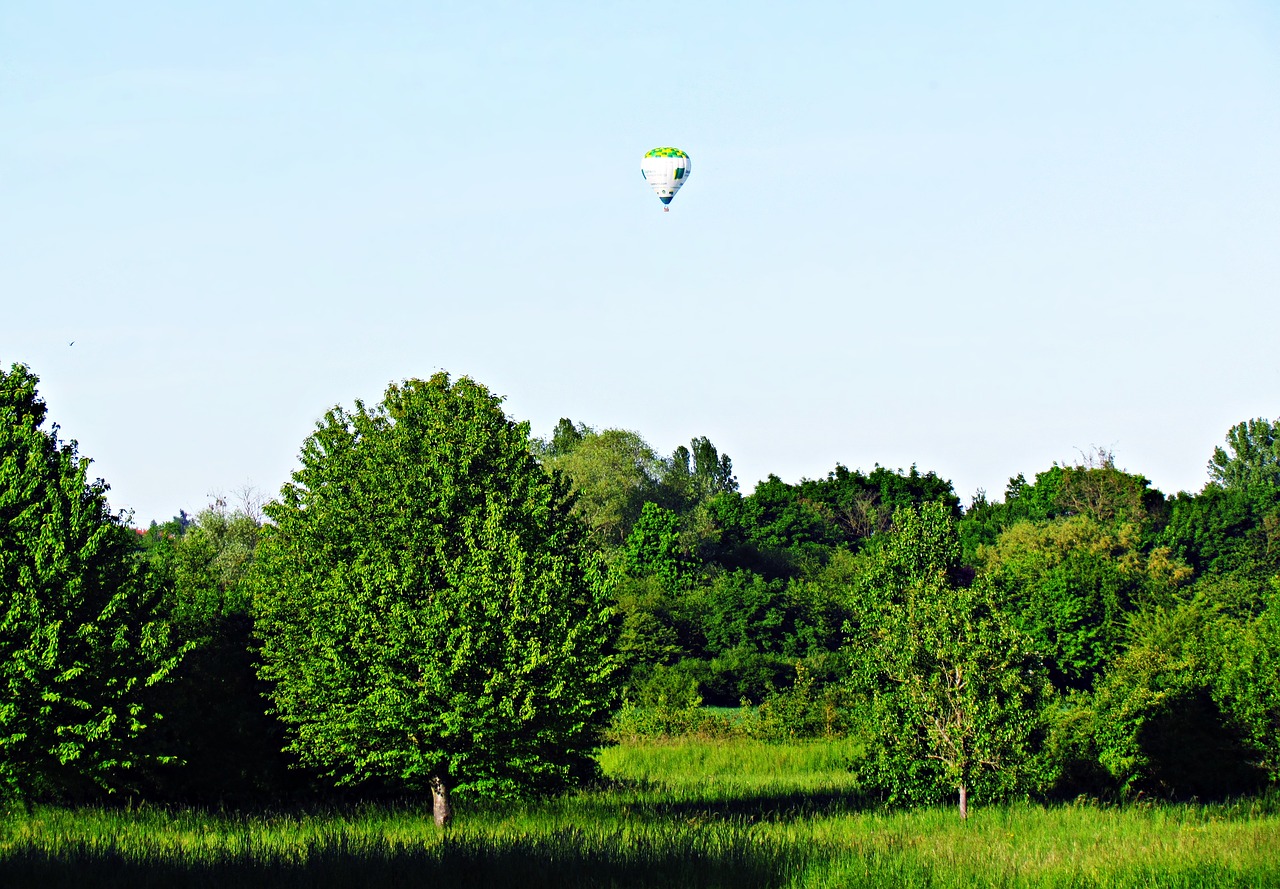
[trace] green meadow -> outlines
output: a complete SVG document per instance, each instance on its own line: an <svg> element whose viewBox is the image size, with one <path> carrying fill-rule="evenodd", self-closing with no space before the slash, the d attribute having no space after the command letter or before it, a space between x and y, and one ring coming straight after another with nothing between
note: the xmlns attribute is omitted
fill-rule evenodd
<svg viewBox="0 0 1280 889"><path fill-rule="evenodd" d="M1029 805L976 806L964 824L951 808L884 810L862 798L847 766L861 753L854 740L785 744L740 740L683 739L628 743L600 752L606 780L590 790L539 802L512 803L459 799L459 820L443 832L431 824L429 804L373 805L314 811L214 811L149 807L71 809L40 807L7 815L0 830L0 887L40 887L286 886L715 887L1241 887L1280 886L1280 799L1269 797L1224 804Z"/></svg>

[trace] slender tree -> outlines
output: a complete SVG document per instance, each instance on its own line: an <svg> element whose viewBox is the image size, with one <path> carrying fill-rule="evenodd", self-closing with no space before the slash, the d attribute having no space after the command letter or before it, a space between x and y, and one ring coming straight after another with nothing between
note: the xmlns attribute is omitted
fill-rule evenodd
<svg viewBox="0 0 1280 889"><path fill-rule="evenodd" d="M961 817L966 819L971 792L991 800L1035 789L1039 782L1038 753L1044 707L1052 690L1029 641L1000 609L986 584L960 587L950 578L959 556L959 540L945 503L897 510L894 529L872 556L860 619L849 624L855 687L864 695L871 734L865 779L895 801L932 801L949 791L957 795Z"/></svg>
<svg viewBox="0 0 1280 889"><path fill-rule="evenodd" d="M911 586L904 607L889 621L888 644L881 649L881 675L874 708L880 738L876 748L876 765L892 786L902 785L908 797L921 784L950 788L956 795L960 817L967 818L969 797L975 791L991 800L1037 788L1037 745L1043 730L1042 711L1050 696L1050 688L1027 639L1001 612L982 585L957 590L936 582Z"/></svg>

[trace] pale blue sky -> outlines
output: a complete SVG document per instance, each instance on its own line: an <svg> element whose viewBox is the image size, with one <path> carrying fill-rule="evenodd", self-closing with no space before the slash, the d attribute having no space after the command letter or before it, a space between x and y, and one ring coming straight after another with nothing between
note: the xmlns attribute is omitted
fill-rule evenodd
<svg viewBox="0 0 1280 889"><path fill-rule="evenodd" d="M834 467L917 466L951 479L963 498L1101 445L1167 492L1201 487L1207 458L1235 421L1280 415L1280 10L1272 2L678 3L81 3L11 0L0 5L0 362L30 364L54 416L141 525L249 484L273 494L288 477L302 441L328 406L379 398L388 382L443 369L483 381L541 435L560 418L636 430L662 452L704 433L733 458L745 492L766 475L820 477ZM660 144L686 149L695 168L667 215L638 174L642 153Z"/></svg>

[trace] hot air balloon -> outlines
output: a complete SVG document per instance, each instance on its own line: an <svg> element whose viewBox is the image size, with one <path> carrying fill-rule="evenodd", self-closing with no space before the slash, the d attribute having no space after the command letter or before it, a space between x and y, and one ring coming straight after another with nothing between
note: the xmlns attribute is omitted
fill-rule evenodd
<svg viewBox="0 0 1280 889"><path fill-rule="evenodd" d="M655 192L664 205L664 212L669 211L669 204L691 173L691 162L688 154L679 149L671 147L659 147L651 150L644 155L641 166L642 175Z"/></svg>

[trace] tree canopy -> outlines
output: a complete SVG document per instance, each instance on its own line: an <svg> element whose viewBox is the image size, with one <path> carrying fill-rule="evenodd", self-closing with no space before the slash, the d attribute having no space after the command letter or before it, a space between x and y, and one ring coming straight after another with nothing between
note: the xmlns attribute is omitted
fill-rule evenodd
<svg viewBox="0 0 1280 889"><path fill-rule="evenodd" d="M476 382L440 375L390 386L379 406L331 409L302 448L301 467L266 511L275 524L264 529L255 583L263 675L297 756L339 783L386 782L435 795L438 821L448 819L447 794L452 789L499 796L552 790L594 774L593 753L614 699L614 619L602 572L583 548L584 534L563 484L548 476L531 452L527 426L507 419L498 398Z"/></svg>
<svg viewBox="0 0 1280 889"><path fill-rule="evenodd" d="M1273 422L1263 418L1256 418L1234 425L1226 435L1227 449L1216 447L1208 464L1210 480L1227 488L1247 488L1261 486L1272 488L1280 487L1280 419Z"/></svg>
<svg viewBox="0 0 1280 889"><path fill-rule="evenodd" d="M741 493L730 457L701 435L664 457L635 432L561 420L548 440L533 440L483 385L442 374L389 387L378 405L331 409L303 444L299 469L266 513L213 507L134 534L106 505L106 486L46 419L33 374L18 365L0 376L0 752L0 795L81 798L128 786L159 800L205 803L430 792L444 821L450 792L501 797L557 791L593 774L600 739L703 730L769 739L855 734L867 741L862 786L900 802L1043 795L1210 797L1249 792L1280 779L1280 480L1275 471L1276 423L1251 419L1232 428L1202 491L1167 497L1104 451L1010 480L1002 502L979 495L963 511L949 481L921 469L845 468L792 483L773 475Z"/></svg>
<svg viewBox="0 0 1280 889"><path fill-rule="evenodd" d="M137 777L144 756L138 738L155 723L154 687L166 679L183 654L170 644L167 624L155 616L158 599L135 555L134 533L108 508L106 483L88 478L89 460L80 456L75 442L61 442L56 425L45 426L47 409L37 392L38 378L21 364L0 372L0 689L0 796L82 798L128 787Z"/></svg>

